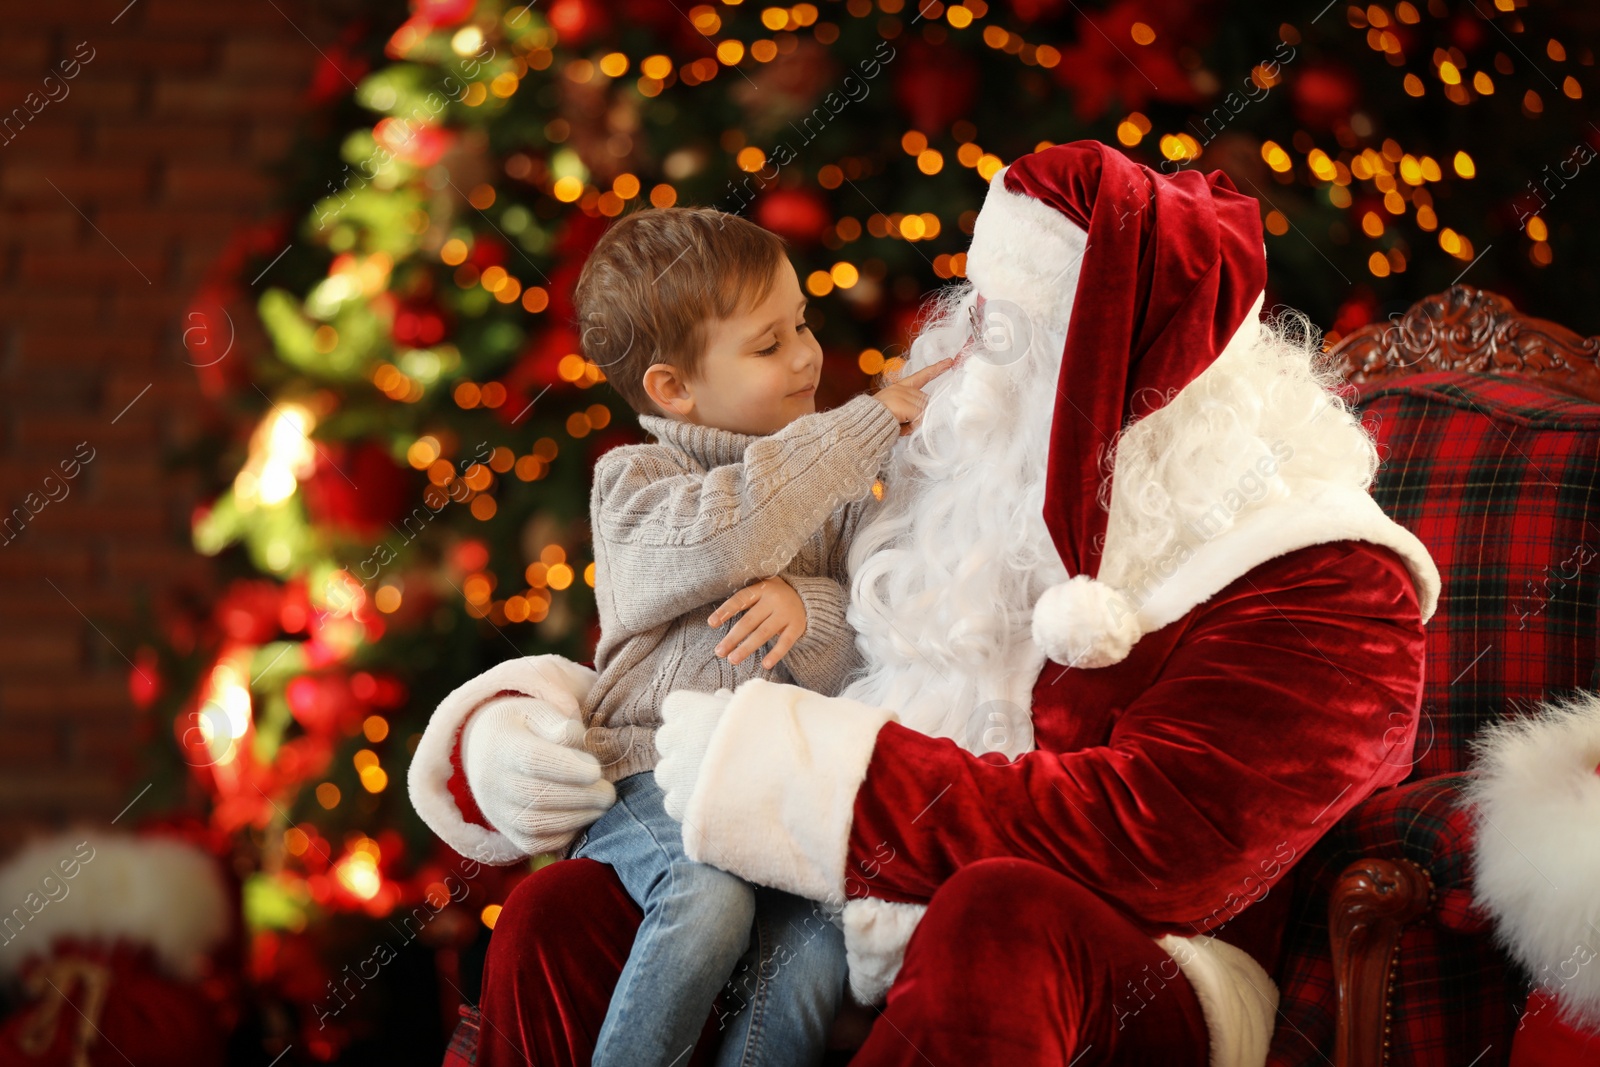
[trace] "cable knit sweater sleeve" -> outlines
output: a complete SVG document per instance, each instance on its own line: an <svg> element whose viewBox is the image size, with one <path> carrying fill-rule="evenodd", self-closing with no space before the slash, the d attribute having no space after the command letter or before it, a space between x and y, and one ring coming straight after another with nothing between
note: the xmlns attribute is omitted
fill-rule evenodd
<svg viewBox="0 0 1600 1067"><path fill-rule="evenodd" d="M850 600L848 556L855 534L882 502L870 492L859 499L845 504L838 512L822 574L813 576L781 574L800 594L807 613L807 631L786 656L784 661L796 683L823 695L836 695L865 663L856 644L856 631L845 619Z"/></svg>
<svg viewBox="0 0 1600 1067"><path fill-rule="evenodd" d="M864 663L855 643L855 631L847 622L848 590L831 577L784 574L780 576L795 589L804 603L806 614L806 629L802 636L787 653L783 661L795 683L824 695L836 695L844 687L849 675Z"/></svg>
<svg viewBox="0 0 1600 1067"><path fill-rule="evenodd" d="M616 449L602 457L595 469L594 537L608 567L607 584L621 594L615 598L616 623L634 633L674 620L690 608L722 598L756 579L778 574L843 503L867 495L900 430L893 414L880 402L865 394L831 411L803 416L776 433L754 439L740 460L701 471L665 450L648 447Z"/></svg>

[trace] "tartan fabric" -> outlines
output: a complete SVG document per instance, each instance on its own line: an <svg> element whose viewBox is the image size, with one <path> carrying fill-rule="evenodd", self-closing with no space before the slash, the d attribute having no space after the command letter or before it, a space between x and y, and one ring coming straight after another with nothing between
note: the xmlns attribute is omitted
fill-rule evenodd
<svg viewBox="0 0 1600 1067"><path fill-rule="evenodd" d="M1490 942L1482 918L1471 906L1469 822L1456 801L1470 756L1469 743L1484 724L1530 711L1535 703L1600 685L1596 605L1600 600L1600 405L1550 392L1523 378L1435 371L1354 392L1354 403L1378 442L1382 463L1372 493L1387 514L1412 531L1430 551L1442 577L1439 609L1428 625L1422 721L1407 783L1376 795L1349 813L1295 870L1294 911L1279 972L1281 1014L1269 1063L1274 1067L1323 1067L1333 1056L1334 997L1326 915L1329 889L1347 864L1364 856L1410 860L1430 873L1437 891L1434 912L1402 934L1393 994L1391 1061L1421 1067L1504 1066L1526 985Z"/></svg>
<svg viewBox="0 0 1600 1067"><path fill-rule="evenodd" d="M1595 607L1600 593L1600 405L1566 397L1513 377L1438 372L1400 380L1359 399L1363 421L1374 432L1384 459L1372 493L1387 514L1414 533L1431 552L1443 580L1439 610L1429 625L1423 719L1411 781L1466 768L1469 742L1483 724L1528 710L1536 702L1600 684Z"/></svg>
<svg viewBox="0 0 1600 1067"><path fill-rule="evenodd" d="M1448 1065L1504 1063L1523 991L1487 935L1484 917L1471 907L1471 832L1468 814L1458 801L1466 775L1451 773L1377 793L1342 819L1294 871L1294 906L1285 934L1284 964L1279 973L1281 1015L1268 1063L1273 1066L1328 1064L1334 1048L1334 992L1327 912L1329 892L1342 871L1355 860L1371 857L1411 861L1428 873L1436 894L1433 918L1411 924L1401 937L1392 997L1394 1063Z"/></svg>
<svg viewBox="0 0 1600 1067"><path fill-rule="evenodd" d="M459 1019L449 1041L442 1067L474 1067L477 1061L479 1031L481 1026L480 1012L475 1005L464 1003L458 1006Z"/></svg>

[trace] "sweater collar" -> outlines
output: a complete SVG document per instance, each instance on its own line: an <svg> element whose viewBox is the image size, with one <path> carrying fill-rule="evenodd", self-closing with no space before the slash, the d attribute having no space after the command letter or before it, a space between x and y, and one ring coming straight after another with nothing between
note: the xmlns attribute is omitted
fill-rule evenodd
<svg viewBox="0 0 1600 1067"><path fill-rule="evenodd" d="M682 450L708 469L742 461L746 450L759 436L738 433L704 425L699 425L659 416L639 415L638 420L643 429L657 439Z"/></svg>

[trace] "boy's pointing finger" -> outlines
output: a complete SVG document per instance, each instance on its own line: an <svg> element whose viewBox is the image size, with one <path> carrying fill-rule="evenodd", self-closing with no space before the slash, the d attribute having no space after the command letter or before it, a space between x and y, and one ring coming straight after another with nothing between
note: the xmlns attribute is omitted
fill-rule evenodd
<svg viewBox="0 0 1600 1067"><path fill-rule="evenodd" d="M900 380L898 384L920 389L923 385L944 373L954 366L956 361L954 357L947 358L911 374Z"/></svg>

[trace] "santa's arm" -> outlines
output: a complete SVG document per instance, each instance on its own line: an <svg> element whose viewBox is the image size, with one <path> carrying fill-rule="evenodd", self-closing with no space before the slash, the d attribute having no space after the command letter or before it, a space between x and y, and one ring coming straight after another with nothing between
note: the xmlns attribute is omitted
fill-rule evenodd
<svg viewBox="0 0 1600 1067"><path fill-rule="evenodd" d="M1344 542L1293 552L1258 567L1196 611L1157 681L1123 711L1108 745L1066 753L1034 751L1009 764L996 764L902 726L888 712L841 700L745 698L762 692L749 682L728 706L707 749L702 772L685 810L685 840L691 855L757 881L820 898L867 894L889 900L924 901L961 866L990 857L1024 857L1065 873L1128 908L1155 932L1208 930L1263 892L1350 806L1407 773L1421 691L1423 633L1416 594L1405 568L1389 550Z"/></svg>

